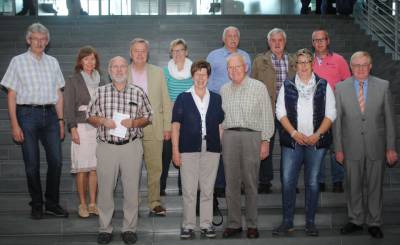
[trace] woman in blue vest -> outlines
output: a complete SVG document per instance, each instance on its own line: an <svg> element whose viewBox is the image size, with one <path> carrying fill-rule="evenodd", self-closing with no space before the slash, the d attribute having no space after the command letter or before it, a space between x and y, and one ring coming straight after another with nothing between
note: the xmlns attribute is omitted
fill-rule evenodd
<svg viewBox="0 0 400 245"><path fill-rule="evenodd" d="M294 231L293 219L296 205L296 189L299 173L304 163L305 207L306 212L305 229L306 234L310 236L318 236L319 232L315 225L315 216L318 205L319 193L319 185L317 179L321 164L323 160L325 152L332 142L331 126L336 117L335 100L333 92L328 84L326 80L320 78L312 71L313 55L308 49L300 49L296 54L296 76L286 80L280 90L277 101L276 108L276 115L282 126L282 130L280 130L280 141L282 148L281 175L282 188L283 220L281 225L273 230L273 235L283 235Z"/></svg>
<svg viewBox="0 0 400 245"><path fill-rule="evenodd" d="M197 190L200 189L200 229L203 236L210 238L214 238L216 234L212 225L213 211L213 191L218 168L221 149L220 137L222 130L221 124L224 118L224 113L222 109L222 101L219 95L208 90L207 86L208 78L211 72L211 67L209 63L203 60L194 63L191 67L191 73L193 78L194 84L189 90L180 94L177 98L174 105L172 116L172 142L173 162L180 167L182 183L183 209L183 217L181 235L181 239L190 239L194 237L194 230L196 226L196 202Z"/></svg>

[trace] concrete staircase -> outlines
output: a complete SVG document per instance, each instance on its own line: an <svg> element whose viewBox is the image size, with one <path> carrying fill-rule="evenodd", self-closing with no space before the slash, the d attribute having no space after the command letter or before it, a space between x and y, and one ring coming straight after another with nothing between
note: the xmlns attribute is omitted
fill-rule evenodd
<svg viewBox="0 0 400 245"><path fill-rule="evenodd" d="M241 31L241 48L249 52L252 58L258 53L266 49L266 33L274 27L280 27L288 32L288 50L292 52L298 49L311 46L311 34L314 29L322 26L328 29L331 37L332 49L348 58L355 50L366 50L372 53L374 61L373 73L390 81L396 104L396 111L400 115L400 105L399 90L400 64L394 61L353 23L352 19L336 17L321 18L314 16L172 16L124 16L80 17L76 18L64 17L17 18L0 16L0 74L2 78L12 56L26 51L24 38L27 26L38 20L50 29L51 42L47 52L57 58L66 77L72 73L76 55L79 47L90 44L96 48L100 54L102 69L105 73L108 60L115 55L121 55L129 58L129 41L136 37L143 37L150 41L150 62L164 67L169 59L168 51L169 41L182 36L188 43L190 58L194 60L206 57L209 51L222 45L221 39L222 31L227 25L236 25ZM259 195L259 228L261 232L260 240L250 241L245 238L224 240L219 233L217 239L205 241L198 239L191 241L179 241L179 233L182 211L182 201L177 188L177 171L171 166L167 189L167 196L162 198L169 214L164 218L148 217L146 177L145 168L142 172L138 234L140 244L195 244L203 241L212 244L352 244L358 243L369 244L397 244L400 234L400 167L386 170L384 188L384 226L385 238L381 241L372 240L365 232L351 236L340 236L338 230L341 225L346 222L346 212L345 195L326 192L320 194L320 204L316 221L321 233L319 238L307 238L302 230L304 226L304 198L303 175L299 179L300 194L298 195L295 225L298 230L292 237L278 238L271 236L271 229L281 222L281 192L279 173L280 148L277 139L274 153L274 169L273 194ZM0 91L0 244L95 244L98 224L97 218L79 219L77 215L78 202L74 176L70 174L70 139L68 134L63 144L63 159L64 163L61 184L61 204L70 211L70 217L66 219L47 218L37 221L29 219L29 199L20 147L12 142L7 110L6 94ZM120 183L117 187L116 202L114 244L123 244L118 233L122 220L122 196ZM43 176L46 171L45 154L41 154ZM219 199L221 211L226 214L225 199ZM330 186L329 170L327 172L328 191ZM222 231L222 227L218 227L217 231Z"/></svg>

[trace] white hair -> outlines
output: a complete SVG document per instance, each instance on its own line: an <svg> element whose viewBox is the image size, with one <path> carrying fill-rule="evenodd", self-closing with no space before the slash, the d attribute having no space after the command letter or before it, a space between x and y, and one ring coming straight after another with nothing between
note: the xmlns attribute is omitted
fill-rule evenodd
<svg viewBox="0 0 400 245"><path fill-rule="evenodd" d="M29 26L26 33L26 39L29 39L33 32L34 33L41 33L46 35L49 43L50 41L50 34L48 29L42 24L38 22L36 23L34 23Z"/></svg>
<svg viewBox="0 0 400 245"><path fill-rule="evenodd" d="M239 39L240 37L240 32L238 28L234 26L229 26L225 28L222 35L222 39L224 42L226 35L226 34L229 30L233 30L237 32Z"/></svg>
<svg viewBox="0 0 400 245"><path fill-rule="evenodd" d="M271 37L276 34L282 34L286 42L287 37L285 31L283 29L277 28L273 28L272 31L271 29L267 35L267 40L270 41Z"/></svg>

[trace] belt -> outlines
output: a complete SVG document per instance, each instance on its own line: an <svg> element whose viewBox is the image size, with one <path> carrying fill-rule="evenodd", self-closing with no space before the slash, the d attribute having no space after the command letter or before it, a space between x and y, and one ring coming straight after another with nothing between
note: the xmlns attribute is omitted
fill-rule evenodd
<svg viewBox="0 0 400 245"><path fill-rule="evenodd" d="M56 105L52 104L46 104L42 105L36 104L19 104L16 106L28 108L44 109L50 109L54 107Z"/></svg>
<svg viewBox="0 0 400 245"><path fill-rule="evenodd" d="M234 127L233 128L229 128L226 130L240 131L253 132L256 131L248 128L238 127Z"/></svg>
<svg viewBox="0 0 400 245"><path fill-rule="evenodd" d="M109 144L118 145L124 145L128 143L132 142L138 137L134 137L134 138L122 141L116 141L118 142L112 141L102 141Z"/></svg>

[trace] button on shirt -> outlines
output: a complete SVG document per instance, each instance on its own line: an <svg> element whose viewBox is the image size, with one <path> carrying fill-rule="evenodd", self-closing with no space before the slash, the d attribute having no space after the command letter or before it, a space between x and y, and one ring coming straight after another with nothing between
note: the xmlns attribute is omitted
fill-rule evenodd
<svg viewBox="0 0 400 245"><path fill-rule="evenodd" d="M313 72L319 76L319 77L324 78L328 82L332 89L335 89L336 84L350 77L351 75L349 67L345 59L340 55L335 53L331 53L323 58L321 58L315 55L313 63Z"/></svg>
<svg viewBox="0 0 400 245"><path fill-rule="evenodd" d="M153 114L149 100L143 89L131 84L127 84L124 90L118 91L112 83L99 87L96 92L95 97L89 104L87 115L89 117L103 117L113 119L113 113L116 112L124 114L128 114L130 119L147 118L150 122ZM143 132L142 128L128 128L125 138L121 138L110 135L110 129L106 128L103 125L98 127L97 136L98 140L105 142L107 141L118 142L132 139L136 137L141 138L143 137Z"/></svg>
<svg viewBox="0 0 400 245"><path fill-rule="evenodd" d="M201 117L202 133L202 137L203 139L206 135L206 116L209 104L210 98L210 94L208 89L206 89L206 92L202 100L195 92L194 86L193 86L186 92L190 92L192 96L197 108L199 112Z"/></svg>
<svg viewBox="0 0 400 245"><path fill-rule="evenodd" d="M28 51L12 58L8 68L1 82L4 87L14 90L16 93L16 104L34 104L39 105L52 104L56 104L58 99L57 90L65 86L65 82L58 62L55 58L44 53L43 54L40 59L37 59L29 49Z"/></svg>
<svg viewBox="0 0 400 245"><path fill-rule="evenodd" d="M225 119L223 123L223 128L225 129L237 127L241 127L250 129L261 132L262 140L269 140L271 138L274 131L274 117L272 113L270 98L265 85L260 81L246 77L239 86L231 82L226 84L221 88L222 106L225 113Z"/></svg>
<svg viewBox="0 0 400 245"><path fill-rule="evenodd" d="M208 89L214 92L219 94L222 86L230 81L228 76L227 65L227 59L232 53L224 47L213 51L207 56L207 60L210 64L212 69L211 75L209 76L208 83ZM250 75L251 68L251 64L250 57L248 53L238 48L237 53L243 56L248 69L246 74Z"/></svg>

